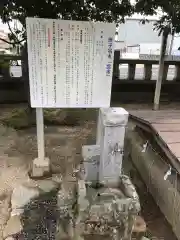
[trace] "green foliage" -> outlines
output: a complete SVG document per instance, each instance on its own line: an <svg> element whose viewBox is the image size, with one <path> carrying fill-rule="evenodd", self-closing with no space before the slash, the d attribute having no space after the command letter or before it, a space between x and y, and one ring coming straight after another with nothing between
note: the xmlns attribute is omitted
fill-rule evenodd
<svg viewBox="0 0 180 240"><path fill-rule="evenodd" d="M44 124L47 126L77 126L84 122L89 121L96 120L97 118L97 110L95 109L85 109L87 110L81 109L44 109ZM30 110L29 108L23 107L21 108L16 108L9 112L4 114L1 114L0 119L0 124L16 129L22 129L34 127L36 124L36 119L35 110Z"/></svg>
<svg viewBox="0 0 180 240"><path fill-rule="evenodd" d="M10 61L8 59L2 58L0 56L0 74L5 76L9 76Z"/></svg>
<svg viewBox="0 0 180 240"><path fill-rule="evenodd" d="M76 20L88 20L97 21L114 22L118 23L124 21L125 16L129 16L133 14L134 8L131 4L131 0L76 0L27 0L29 1L21 0L0 0L0 17L4 23L8 23L14 20L20 21L24 28L22 32L12 32L8 35L11 42L17 43L19 39L24 39L26 36L25 25L25 21L26 17L32 17L51 18L55 19ZM19 37L16 37L18 33Z"/></svg>
<svg viewBox="0 0 180 240"><path fill-rule="evenodd" d="M116 0L51 0L53 1L47 0L31 0L27 1L21 0L2 0L0 12L1 17L4 23L13 19L18 19L25 27L25 17L31 17L54 18L78 20L91 20L112 22L113 21L118 22L125 19L123 18L128 15L130 16L133 12L133 8L129 0L120 0L122 1Z"/></svg>
<svg viewBox="0 0 180 240"><path fill-rule="evenodd" d="M0 68L9 69L10 63L10 61L9 60L1 59L0 60Z"/></svg>
<svg viewBox="0 0 180 240"><path fill-rule="evenodd" d="M131 4L131 0L27 0L29 1L21 0L0 0L0 17L4 23L8 23L13 20L17 20L21 22L24 28L23 31L16 30L15 32L10 32L9 37L10 41L17 43L19 39L24 39L26 36L25 25L25 21L26 17L36 17L49 18L60 19L83 20L101 21L110 22L115 22L117 23L124 22L124 18L131 15L136 12L145 15L143 16L157 14L158 9L159 10L163 11L163 15L157 23L156 22L155 28L161 32L168 27L173 32L180 33L180 0L136 0L135 6ZM142 21L143 24L147 21Z"/></svg>
<svg viewBox="0 0 180 240"><path fill-rule="evenodd" d="M162 15L158 21L156 22L155 27L159 32L160 33L166 29L169 28L169 31L171 31L171 33L179 33L180 31L180 1L178 0L136 0L135 9L136 12L145 15L153 15L160 11L162 12Z"/></svg>

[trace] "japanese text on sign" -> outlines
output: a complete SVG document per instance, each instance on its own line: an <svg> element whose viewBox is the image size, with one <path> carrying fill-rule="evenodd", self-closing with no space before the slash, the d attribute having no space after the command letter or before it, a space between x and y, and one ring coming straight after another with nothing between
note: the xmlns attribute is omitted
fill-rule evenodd
<svg viewBox="0 0 180 240"><path fill-rule="evenodd" d="M60 108L67 107L75 108L82 107L109 107L110 103L114 49L115 24L109 23L97 23L77 21L55 20L50 19L28 18L26 19L27 31L28 51L29 73L30 84L31 102L31 107L62 107Z"/></svg>

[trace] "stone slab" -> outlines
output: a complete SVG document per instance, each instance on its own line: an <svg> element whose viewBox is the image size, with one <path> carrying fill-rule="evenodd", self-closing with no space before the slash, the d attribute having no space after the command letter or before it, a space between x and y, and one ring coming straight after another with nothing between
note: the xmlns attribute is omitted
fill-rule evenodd
<svg viewBox="0 0 180 240"><path fill-rule="evenodd" d="M100 158L100 146L96 145L87 145L82 147L82 156L84 160L84 166L85 176L85 180L88 182L94 182L98 181L99 171L98 165Z"/></svg>
<svg viewBox="0 0 180 240"><path fill-rule="evenodd" d="M129 113L123 108L102 108L100 109L102 116L102 122L104 126L110 126L114 127L119 126L126 126L128 121Z"/></svg>
<svg viewBox="0 0 180 240"><path fill-rule="evenodd" d="M50 172L50 162L49 158L44 158L46 159L41 160L37 158L35 159L34 159L32 167L32 177L42 177L46 174Z"/></svg>

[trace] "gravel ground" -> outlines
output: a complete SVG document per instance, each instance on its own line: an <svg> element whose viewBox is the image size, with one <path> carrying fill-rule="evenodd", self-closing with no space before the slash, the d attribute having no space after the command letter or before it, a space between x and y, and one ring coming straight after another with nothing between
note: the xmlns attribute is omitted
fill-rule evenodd
<svg viewBox="0 0 180 240"><path fill-rule="evenodd" d="M36 129L32 128L23 130L15 130L1 126L0 127L0 217L0 240L2 239L2 231L9 217L9 197L13 188L18 184L26 180L29 166L31 165L33 159L37 156L36 135ZM47 126L45 129L45 135L46 155L50 158L52 171L55 173L60 173L63 175L63 179L66 184L67 189L71 188L73 184L72 170L81 160L81 146L84 144L90 144L95 142L96 124L93 120L77 127ZM137 177L133 179L134 184L137 186L141 201L142 209L142 215L147 223L149 236L154 237L153 239L175 240L170 227L157 207L152 198L143 186L138 174L136 174ZM52 205L56 204L56 200L51 195L51 204L48 205L50 200L46 199L43 206L43 202L35 203L34 208L39 208L43 221L45 221L46 229L42 227L38 229L39 234L29 235L26 239L54 239L51 231L46 231L49 225L52 231L53 226L52 221L55 225L55 215L52 219ZM130 161L126 161L125 167L128 172L131 168L131 164ZM46 233L41 238L37 238L41 232L45 232ZM51 219L51 223L47 224L49 218ZM38 228L38 226L30 226L33 228ZM26 221L26 225L29 225L28 221ZM41 213L43 212L47 213L44 215ZM28 215L28 210L27 211L27 217Z"/></svg>

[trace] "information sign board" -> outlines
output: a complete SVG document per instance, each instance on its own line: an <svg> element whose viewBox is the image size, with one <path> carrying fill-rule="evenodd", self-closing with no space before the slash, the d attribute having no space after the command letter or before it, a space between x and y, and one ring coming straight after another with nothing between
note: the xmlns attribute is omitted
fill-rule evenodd
<svg viewBox="0 0 180 240"><path fill-rule="evenodd" d="M31 106L35 108L92 108L109 107L110 105L112 78L114 51L114 42L116 25L112 23L88 22L64 20L59 20L36 18L26 18L28 50L29 74L30 84Z"/></svg>

